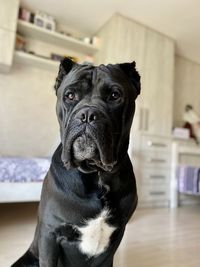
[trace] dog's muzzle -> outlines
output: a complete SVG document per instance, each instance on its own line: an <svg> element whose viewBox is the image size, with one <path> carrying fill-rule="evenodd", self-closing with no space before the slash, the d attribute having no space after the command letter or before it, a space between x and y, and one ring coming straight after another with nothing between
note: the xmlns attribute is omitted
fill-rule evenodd
<svg viewBox="0 0 200 267"><path fill-rule="evenodd" d="M90 107L83 107L77 111L72 115L70 120L68 126L64 142L62 159L66 167L68 168L72 166L86 166L95 169L95 167L103 169L107 171L111 171L115 163L113 158L113 146L112 125L109 119L106 114L96 108Z"/></svg>
<svg viewBox="0 0 200 267"><path fill-rule="evenodd" d="M98 151L97 146L95 142L89 135L85 134L81 135L83 136L80 136L76 139L75 140L73 144L73 154L76 160L80 161L94 159L97 157Z"/></svg>

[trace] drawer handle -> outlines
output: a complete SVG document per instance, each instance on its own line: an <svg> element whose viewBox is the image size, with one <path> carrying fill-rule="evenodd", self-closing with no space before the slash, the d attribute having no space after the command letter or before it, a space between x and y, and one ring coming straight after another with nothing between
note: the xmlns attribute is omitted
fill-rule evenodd
<svg viewBox="0 0 200 267"><path fill-rule="evenodd" d="M140 112L139 126L139 130L143 130L143 110L141 107Z"/></svg>
<svg viewBox="0 0 200 267"><path fill-rule="evenodd" d="M160 175L151 175L150 178L153 179L165 179L167 177Z"/></svg>
<svg viewBox="0 0 200 267"><path fill-rule="evenodd" d="M151 158L150 160L149 158L149 162L153 162L162 163L164 163L168 162L164 159L159 159Z"/></svg>
<svg viewBox="0 0 200 267"><path fill-rule="evenodd" d="M162 147L167 147L167 145L162 143L152 142L153 141L149 141L147 142L148 146Z"/></svg>
<svg viewBox="0 0 200 267"><path fill-rule="evenodd" d="M149 124L149 110L148 109L144 109L145 113L145 131L148 131L149 126L148 128Z"/></svg>
<svg viewBox="0 0 200 267"><path fill-rule="evenodd" d="M154 191L150 192L150 195L165 195L165 192L161 191Z"/></svg>

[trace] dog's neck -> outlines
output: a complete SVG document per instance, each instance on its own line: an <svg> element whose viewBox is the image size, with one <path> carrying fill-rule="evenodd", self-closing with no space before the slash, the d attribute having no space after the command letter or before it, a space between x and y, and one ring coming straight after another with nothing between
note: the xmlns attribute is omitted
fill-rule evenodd
<svg viewBox="0 0 200 267"><path fill-rule="evenodd" d="M120 158L120 159L111 172L101 171L97 170L96 172L90 173L85 173L81 172L78 168L74 168L67 170L64 165L61 159L62 149L62 144L60 144L54 153L52 158L52 162L50 170L61 184L64 189L65 187L65 183L69 177L70 176L72 180L75 173L83 182L86 176L87 181L88 180L92 180L93 185L96 185L108 187L112 187L113 181L117 182L117 178L126 166L127 160L128 160L128 156L127 152L121 153ZM59 174L56 173L59 168Z"/></svg>

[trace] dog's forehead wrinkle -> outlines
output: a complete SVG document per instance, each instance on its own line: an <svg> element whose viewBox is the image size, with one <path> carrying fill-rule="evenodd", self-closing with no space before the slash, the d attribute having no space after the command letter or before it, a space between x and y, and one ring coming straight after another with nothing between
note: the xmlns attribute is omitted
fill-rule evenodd
<svg viewBox="0 0 200 267"><path fill-rule="evenodd" d="M93 85L93 96L96 97L101 94L100 93L100 92L103 87L105 87L106 81L108 79L107 75L108 76L104 70L102 72L101 64L100 66L95 68L93 72L92 87Z"/></svg>
<svg viewBox="0 0 200 267"><path fill-rule="evenodd" d="M101 65L97 67L86 66L74 68L65 78L65 88L74 88L78 90L86 90L91 93L91 97L95 97L100 96L100 92L101 88L109 88L115 86L121 87L120 86L120 81L117 76L112 74L116 72L116 68L114 68L108 67L104 65Z"/></svg>
<svg viewBox="0 0 200 267"><path fill-rule="evenodd" d="M118 70L118 68L113 65L109 65L105 66L106 65L100 65L98 68L96 76L96 84L97 84L102 87L105 86L103 87L121 86L121 81L122 81L120 77L120 73Z"/></svg>
<svg viewBox="0 0 200 267"><path fill-rule="evenodd" d="M92 77L92 67L90 66L79 66L76 68L72 69L70 73L67 75L65 77L63 81L65 85L65 87L68 86L75 86L82 83L86 83L90 81Z"/></svg>
<svg viewBox="0 0 200 267"><path fill-rule="evenodd" d="M95 83L97 78L98 68L96 68L98 67L94 68L92 75L92 84L94 84Z"/></svg>

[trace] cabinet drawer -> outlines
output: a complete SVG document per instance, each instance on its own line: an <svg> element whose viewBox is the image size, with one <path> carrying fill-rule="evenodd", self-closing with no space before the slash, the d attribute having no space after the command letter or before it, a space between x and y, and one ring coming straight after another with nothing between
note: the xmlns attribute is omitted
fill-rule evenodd
<svg viewBox="0 0 200 267"><path fill-rule="evenodd" d="M157 137L153 136L143 135L141 139L141 146L142 150L157 151L155 150L162 151L170 152L171 148L171 140L166 138L161 137Z"/></svg>
<svg viewBox="0 0 200 267"><path fill-rule="evenodd" d="M171 163L171 159L170 154L166 153L162 153L157 151L158 152L143 152L142 155L141 159L142 161L142 165L147 166L153 168L169 168Z"/></svg>
<svg viewBox="0 0 200 267"><path fill-rule="evenodd" d="M141 176L139 177L139 181L137 181L141 184L143 184L158 185L169 184L170 178L170 171L168 170L158 169L152 168L154 169L149 168L151 169L146 169L141 171Z"/></svg>
<svg viewBox="0 0 200 267"><path fill-rule="evenodd" d="M141 186L141 187L138 193L139 201L155 201L164 200L168 200L169 196L169 190L168 186L152 186L148 185L150 186Z"/></svg>

